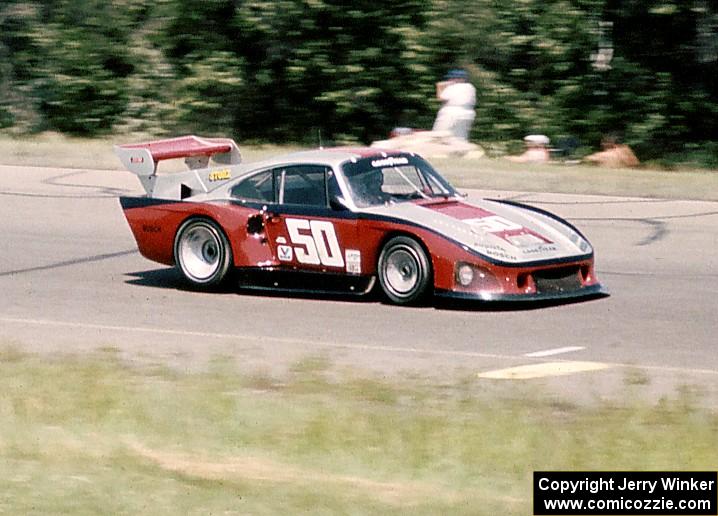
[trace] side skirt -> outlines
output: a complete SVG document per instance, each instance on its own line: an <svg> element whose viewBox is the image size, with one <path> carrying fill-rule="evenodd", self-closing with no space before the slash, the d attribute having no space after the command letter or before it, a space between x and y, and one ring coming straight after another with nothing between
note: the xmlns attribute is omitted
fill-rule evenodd
<svg viewBox="0 0 718 516"><path fill-rule="evenodd" d="M278 269L241 268L236 270L236 277L240 288L249 290L281 292L289 292L305 294L330 294L353 295L359 296L367 294L372 290L376 281L376 276L360 276L317 272L295 271L290 271Z"/></svg>

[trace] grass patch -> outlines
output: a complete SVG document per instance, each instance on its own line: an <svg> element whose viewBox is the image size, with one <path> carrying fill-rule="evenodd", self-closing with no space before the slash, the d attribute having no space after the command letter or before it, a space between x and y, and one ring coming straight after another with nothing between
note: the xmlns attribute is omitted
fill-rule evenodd
<svg viewBox="0 0 718 516"><path fill-rule="evenodd" d="M0 165L21 165L43 167L76 168L125 170L113 151L113 145L146 141L158 138L122 135L98 138L83 138L71 137L56 133L43 133L38 135L14 137L0 136ZM244 146L240 144L243 157L248 162L268 158L284 152L289 152L300 148L295 146L259 145Z"/></svg>
<svg viewBox="0 0 718 516"><path fill-rule="evenodd" d="M542 165L522 165L499 159L486 158L477 160L432 160L433 165L458 187L517 191L604 195L677 199L718 200L718 171L690 169L672 171L643 168L635 169L608 169L585 165L546 164Z"/></svg>
<svg viewBox="0 0 718 516"><path fill-rule="evenodd" d="M334 514L338 513L425 514L528 514L531 510L531 472L538 469L707 470L718 464L715 436L718 431L718 414L700 408L692 391L655 405L602 403L583 408L525 389L485 395L485 385L476 378L461 378L438 385L422 378L385 379L336 370L321 357L305 359L278 379L264 373L245 375L218 359L205 372L187 373L155 367L128 366L107 352L84 358L35 356L7 350L0 354L0 478L4 478L0 511L11 513L121 513Z"/></svg>
<svg viewBox="0 0 718 516"><path fill-rule="evenodd" d="M474 160L450 159L431 159L432 163L458 187L501 190L611 195L679 199L718 200L718 171L710 170L686 169L671 171L647 168L614 170L582 165L564 165L560 164L534 165L517 164L499 158L493 159L486 158ZM21 165L47 167L103 169L123 170L112 150L113 144L139 141L142 137L122 136L94 139L73 138L53 133L47 133L30 137L12 138L0 135L0 165ZM239 142L245 161L255 161L298 149L294 147L267 145L243 145Z"/></svg>

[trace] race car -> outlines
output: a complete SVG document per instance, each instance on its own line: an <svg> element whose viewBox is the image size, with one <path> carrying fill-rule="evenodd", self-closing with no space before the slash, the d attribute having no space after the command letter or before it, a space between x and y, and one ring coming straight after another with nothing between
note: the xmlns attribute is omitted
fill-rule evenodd
<svg viewBox="0 0 718 516"><path fill-rule="evenodd" d="M244 164L237 144L232 139L185 136L177 138L116 146L114 150L126 168L139 177L147 196L119 198L141 254L149 260L177 267L188 284L199 289L215 288L232 277L242 288L325 293L368 294L377 283L387 301L401 305L427 302L432 296L489 301L527 301L594 296L603 292L594 270L593 248L581 232L564 220L540 209L506 200L471 201L454 189L428 162L415 153L360 147L338 147L301 151L258 162ZM158 163L183 158L189 170L158 174Z"/></svg>

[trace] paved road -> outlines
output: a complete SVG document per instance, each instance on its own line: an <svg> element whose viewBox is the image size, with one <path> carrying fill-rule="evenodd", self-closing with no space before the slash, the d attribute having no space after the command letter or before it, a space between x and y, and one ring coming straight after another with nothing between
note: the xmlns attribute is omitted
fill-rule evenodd
<svg viewBox="0 0 718 516"><path fill-rule="evenodd" d="M537 309L512 310L390 307L377 302L253 295L235 293L207 294L185 291L175 271L146 261L139 255L115 197L140 191L136 178L124 172L0 167L0 344L41 352L115 350L126 358L167 363L186 368L201 367L216 356L227 357L251 369L279 370L309 355L326 355L337 363L393 375L415 370L434 376L485 373L516 366L550 363L540 384L549 388L584 390L589 397L623 395L626 390L660 396L672 394L678 386L690 385L718 403L718 257L718 203L503 192L470 192L526 201L564 216L578 225L595 245L599 277L613 294L609 298ZM603 370L559 376L574 364L600 364Z"/></svg>

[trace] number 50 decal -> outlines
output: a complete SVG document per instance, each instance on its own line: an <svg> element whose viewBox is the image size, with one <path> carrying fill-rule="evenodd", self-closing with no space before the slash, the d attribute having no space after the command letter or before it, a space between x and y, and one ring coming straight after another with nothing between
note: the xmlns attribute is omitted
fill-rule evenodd
<svg viewBox="0 0 718 516"><path fill-rule="evenodd" d="M327 221L287 218L285 220L291 242L304 247L293 247L297 259L300 263L317 265L321 264L332 267L344 267L344 262L333 224ZM310 230L312 234L304 234L299 230Z"/></svg>

